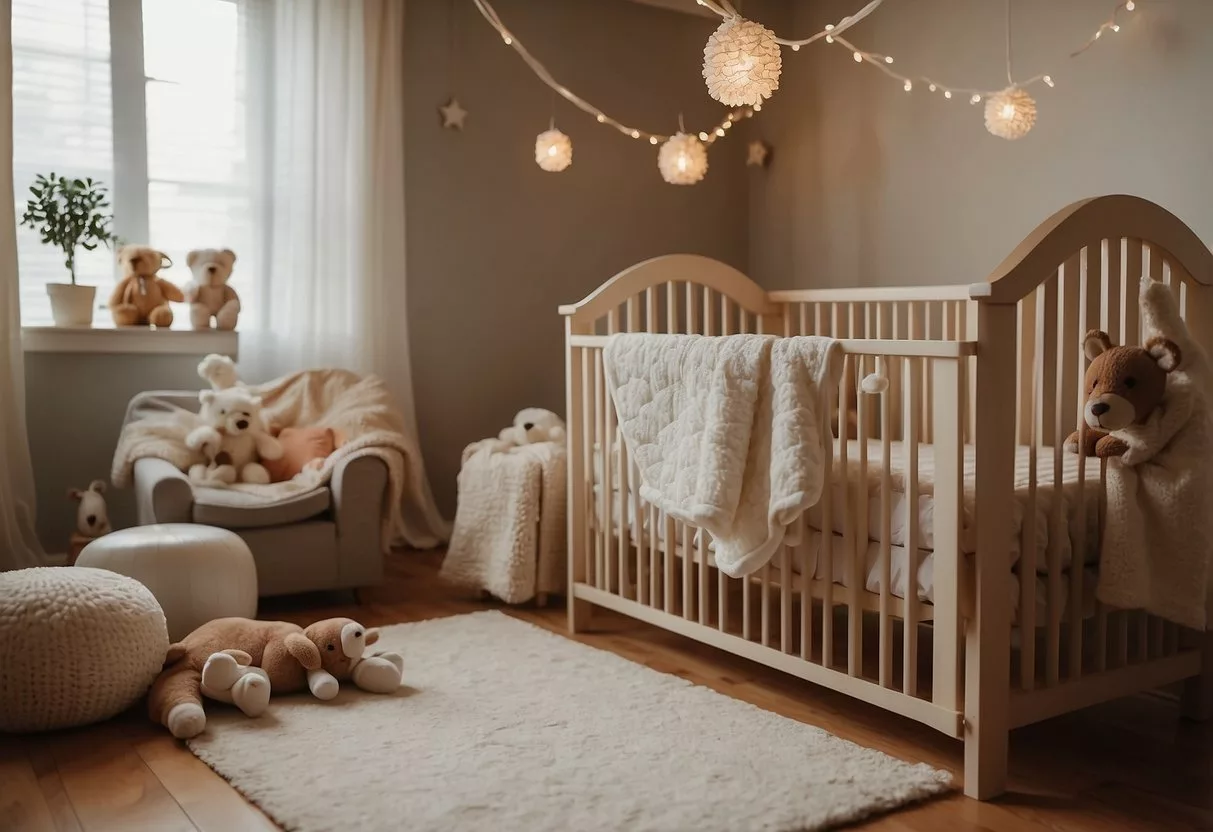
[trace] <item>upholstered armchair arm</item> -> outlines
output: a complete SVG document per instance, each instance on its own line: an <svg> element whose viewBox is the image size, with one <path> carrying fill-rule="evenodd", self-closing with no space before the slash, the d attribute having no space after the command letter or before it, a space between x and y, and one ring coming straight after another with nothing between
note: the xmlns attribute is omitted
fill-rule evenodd
<svg viewBox="0 0 1213 832"><path fill-rule="evenodd" d="M388 469L383 460L370 455L342 461L335 467L331 482L334 517L336 523L340 559L339 568L342 584L349 586L369 586L381 583L383 574L383 544L381 540L382 514L388 490Z"/></svg>
<svg viewBox="0 0 1213 832"><path fill-rule="evenodd" d="M193 518L193 491L187 476L166 460L147 457L136 460L134 468L134 484L139 525L146 525L158 523L190 523Z"/></svg>

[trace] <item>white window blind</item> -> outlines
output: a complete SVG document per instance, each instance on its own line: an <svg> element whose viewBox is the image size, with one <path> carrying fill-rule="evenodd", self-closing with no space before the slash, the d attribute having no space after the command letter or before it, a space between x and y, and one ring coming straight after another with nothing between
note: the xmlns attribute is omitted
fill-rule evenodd
<svg viewBox="0 0 1213 832"><path fill-rule="evenodd" d="M23 215L31 183L38 173L55 173L77 178L93 177L113 186L113 136L111 121L110 43L107 0L12 0L14 157L13 168L17 219ZM45 284L70 281L61 251L42 243L36 231L20 226L17 235L23 324L50 324L51 316ZM112 253L103 247L93 252L78 252L77 280L83 284L112 284Z"/></svg>
<svg viewBox="0 0 1213 832"><path fill-rule="evenodd" d="M247 115L246 22L242 3L231 0L13 0L14 178L18 218L23 213L29 185L38 172L102 180L114 198L115 230L130 243L146 243L167 252L175 264L160 274L182 286L190 279L185 254L193 248L232 248L239 257L232 286L251 289L256 240ZM69 280L61 252L43 243L32 229L18 231L22 321L27 326L51 323L45 284ZM77 256L77 281L98 286L98 306L105 302L115 279L114 252L102 248ZM144 77L112 71L110 54L139 55ZM117 24L112 37L132 41L111 44L110 17L142 19L142 38L133 26ZM177 327L188 326L188 310L177 308ZM127 162L116 182L114 151ZM113 117L115 99L121 99L123 118ZM102 325L109 317L102 309L94 318ZM129 164L133 148L139 164Z"/></svg>

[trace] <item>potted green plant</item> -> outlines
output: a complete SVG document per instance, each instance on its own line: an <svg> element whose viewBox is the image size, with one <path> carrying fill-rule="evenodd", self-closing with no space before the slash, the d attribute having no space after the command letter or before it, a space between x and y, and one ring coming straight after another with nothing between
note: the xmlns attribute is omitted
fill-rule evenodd
<svg viewBox="0 0 1213 832"><path fill-rule="evenodd" d="M43 243L54 245L62 250L72 283L51 283L46 285L56 326L90 326L92 322L96 287L78 285L76 278L76 258L78 249L93 250L103 244L109 246L118 239L110 230L112 219L107 191L103 184L92 179L72 179L52 173L48 176L39 174L30 188L31 197L27 202L21 225L32 228L40 234Z"/></svg>

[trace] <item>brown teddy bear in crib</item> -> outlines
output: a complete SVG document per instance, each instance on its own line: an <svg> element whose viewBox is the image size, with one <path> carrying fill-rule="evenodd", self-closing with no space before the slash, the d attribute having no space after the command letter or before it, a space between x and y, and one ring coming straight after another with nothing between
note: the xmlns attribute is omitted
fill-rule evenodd
<svg viewBox="0 0 1213 832"><path fill-rule="evenodd" d="M400 685L404 659L396 652L382 652L366 656L365 649L378 641L379 632L346 618L327 619L303 628L291 623L225 617L208 622L168 648L163 669L151 687L148 704L150 717L168 728L179 740L197 736L207 726L202 696L236 705L248 716L259 716L267 707L270 695L308 690L318 699L329 700L337 695L341 681L352 680L360 689L383 694L394 692Z"/></svg>
<svg viewBox="0 0 1213 832"><path fill-rule="evenodd" d="M1085 375L1084 390L1088 398L1084 409L1085 432L1084 455L1102 458L1121 456L1129 449L1127 443L1115 433L1134 424L1143 424L1161 402L1165 394L1167 375L1178 368L1182 358L1180 349L1173 341L1160 337L1149 338L1144 347L1114 345L1107 333L1092 329L1084 338L1083 349L1090 363ZM1080 431L1075 431L1066 439L1065 450L1078 454Z"/></svg>
<svg viewBox="0 0 1213 832"><path fill-rule="evenodd" d="M128 245L120 248L117 255L119 262L122 266L123 276L112 293L108 304L114 323L119 326L152 325L162 328L170 327L174 317L169 302L183 302L185 298L181 290L174 284L158 276L157 271L173 264L165 253L146 246Z"/></svg>

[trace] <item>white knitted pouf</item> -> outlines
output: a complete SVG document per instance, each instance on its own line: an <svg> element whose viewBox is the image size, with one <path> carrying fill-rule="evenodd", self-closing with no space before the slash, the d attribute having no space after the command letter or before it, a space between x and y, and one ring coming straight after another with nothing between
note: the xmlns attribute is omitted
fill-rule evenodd
<svg viewBox="0 0 1213 832"><path fill-rule="evenodd" d="M130 707L144 695L162 668L168 644L164 614L151 592L135 580L103 570L59 567L41 567L0 573L0 731L27 732L71 727L107 719Z"/></svg>
<svg viewBox="0 0 1213 832"><path fill-rule="evenodd" d="M171 641L176 643L205 622L224 617L256 617L258 589L255 563L248 547L238 535L228 530L198 524L162 524L127 528L98 538L86 546L77 560L77 565L105 569L134 578L149 588L163 608Z"/></svg>

